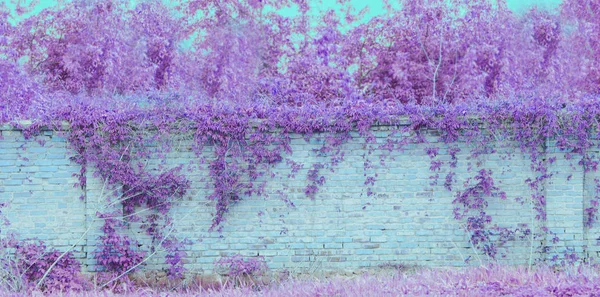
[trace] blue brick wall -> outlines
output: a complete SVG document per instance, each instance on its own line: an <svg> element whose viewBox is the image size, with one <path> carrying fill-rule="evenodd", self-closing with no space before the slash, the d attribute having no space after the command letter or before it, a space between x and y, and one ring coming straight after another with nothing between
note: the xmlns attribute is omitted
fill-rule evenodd
<svg viewBox="0 0 600 297"><path fill-rule="evenodd" d="M507 201L491 196L488 209L498 227L517 228L526 224L538 234L546 227L562 240L552 245L552 238L528 237L507 242L500 251L508 250L498 261L511 264L525 264L534 259L548 257L553 253L559 254L567 248L576 250L581 257L598 257L600 253L596 240L600 235L599 229L584 226L584 210L596 194L594 180L597 173L570 168L579 160L567 160L551 143L547 144L547 158L556 157L556 161L548 166L554 177L546 181L542 190L547 198L548 221L542 223L535 220L530 197L531 191L524 180L537 176L531 171L528 157L510 145L497 145L498 152L472 159L470 152L474 145L457 144L460 149L453 192L446 190L443 185L449 162L448 145L443 143L411 144L402 151L391 152L377 149L368 154L363 141L357 134L343 146L344 160L331 171L325 168L319 173L326 177L326 183L312 201L304 195L307 173L315 162L326 162L328 156L319 156L312 151L320 146L317 140L306 141L299 135L292 135L292 154L284 157L304 165L294 178L288 178L291 169L283 162L272 169L275 178L267 180L266 195L262 197L247 197L232 207L221 233L208 231L216 204L205 198L212 192L206 181L208 170L190 150L191 144L184 138L167 158L167 164L194 164L186 174L193 183L189 195L172 208L178 237L192 239L185 261L192 272L212 272L214 261L220 257L238 253L247 256L264 256L270 268L302 272L314 270L352 270L389 263L396 263L432 266L460 266L490 261L472 248L463 222L454 219L452 202L466 180L475 176L479 168L491 169L498 187L507 193ZM96 218L96 210L107 210L105 194L113 190L105 186L104 181L88 173L88 185L85 191L72 186L78 181L72 176L81 168L68 160L72 153L60 131L47 131L35 141L25 141L20 131L3 127L0 143L0 199L11 204L5 211L12 224L9 229L20 233L23 238L36 237L61 250L73 249L88 271L96 270L93 254L102 221ZM429 169L431 160L424 148L439 147L438 160L444 161L436 185ZM149 237L139 230L139 224L132 223L127 234L149 246ZM378 175L371 196L366 194L365 175ZM148 263L148 269L160 268L165 253L160 251ZM382 144L390 136L387 127L376 127L377 142ZM365 155L375 164L374 168L364 170ZM548 254L537 254L540 245L549 245ZM207 146L204 154L209 160L212 148ZM379 164L380 156L385 156L385 165ZM288 205L286 199L293 201L295 208ZM435 141L432 133L427 139ZM515 202L521 196L523 203Z"/></svg>
<svg viewBox="0 0 600 297"><path fill-rule="evenodd" d="M25 140L20 131L13 130L3 127L0 143L0 201L9 202L9 207L3 211L11 223L7 228L3 226L4 231L17 231L22 238L38 238L61 250L73 250L76 256L80 258L85 257L84 249L86 242L82 236L86 229L85 202L78 198L84 194L81 189L72 187L77 179L71 175L81 169L76 164L72 164L69 160L70 152L67 148L67 144L59 131L46 131L34 141Z"/></svg>

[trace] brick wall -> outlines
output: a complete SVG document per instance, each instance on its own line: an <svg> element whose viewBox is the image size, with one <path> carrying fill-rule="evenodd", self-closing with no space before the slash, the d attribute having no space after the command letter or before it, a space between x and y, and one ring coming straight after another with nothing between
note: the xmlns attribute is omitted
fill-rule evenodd
<svg viewBox="0 0 600 297"><path fill-rule="evenodd" d="M210 192L206 166L199 163L188 142L181 142L167 158L169 164L193 165L187 173L193 185L187 197L172 209L177 237L191 239L194 243L189 247L186 267L195 272L212 272L214 261L220 257L237 253L247 256L264 256L270 268L302 272L337 270L350 270L390 263L432 266L459 266L490 261L474 250L462 222L455 220L453 215L455 192L464 188L463 183L481 168L491 169L498 187L507 193L508 199L489 197L489 212L498 226L515 228L526 224L538 233L543 226L559 236L560 242L552 245L550 237L527 237L505 243L508 252L497 258L502 263L521 264L572 248L582 257L598 257L596 238L600 236L598 228L587 229L584 225L584 209L595 192L594 179L598 173L585 173L578 167L571 168L578 160L568 160L548 142L545 156L558 158L548 167L556 175L543 185L547 200L548 222L537 222L530 200L531 191L524 180L537 177L530 169L530 159L509 143L496 144L497 152L484 154L475 159L470 158L473 145L459 143L455 188L451 191L444 189L444 177L449 170L447 163L450 159L447 144L435 142L434 132L429 132L429 144L409 144L402 151L366 150L364 140L356 135L343 146L344 161L333 168L320 170L326 181L312 201L304 195L308 171L315 162L327 162L328 156L318 155L312 150L320 148L318 139L306 142L300 134L292 137L292 154L285 157L304 165L294 178L288 178L291 169L283 162L272 168L275 178L266 178L266 196L246 198L232 207L221 233L208 231L215 208L214 202L206 199ZM3 127L0 143L0 201L10 202L10 207L4 210L12 224L8 229L18 232L22 238L36 237L61 250L72 249L88 271L97 270L92 254L102 221L95 216L97 210L106 210L106 188L103 181L89 173L86 191L73 186L78 180L72 176L81 168L68 160L72 154L61 131L46 131L34 141L25 141L20 131ZM425 151L427 147L439 147L438 160L444 161L436 185L429 168L431 160ZM128 231L131 236L148 246L148 239L133 222ZM364 175L377 175L373 196L368 196ZM164 254L161 250L148 263L148 269L160 268ZM375 127L378 144L390 138L386 127ZM548 254L535 253L540 245L549 245ZM376 166L365 171L365 156ZM211 147L205 147L206 157L210 159ZM522 197L523 203L515 202L516 197ZM380 164L380 156L384 156L385 164Z"/></svg>

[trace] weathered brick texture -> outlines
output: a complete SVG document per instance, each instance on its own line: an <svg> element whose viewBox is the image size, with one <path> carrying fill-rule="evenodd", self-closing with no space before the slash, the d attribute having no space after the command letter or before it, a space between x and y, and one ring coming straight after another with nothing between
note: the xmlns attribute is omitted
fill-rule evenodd
<svg viewBox="0 0 600 297"><path fill-rule="evenodd" d="M267 196L246 198L232 207L222 232L208 232L215 205L206 199L210 192L207 165L202 165L190 149L191 143L181 143L168 157L168 164L195 165L186 173L193 184L187 197L176 204L172 211L177 237L190 239L194 242L187 252L187 269L199 272L212 272L214 261L220 257L237 253L247 256L264 256L270 268L309 272L316 270L350 270L389 263L396 263L434 266L463 266L467 259L476 264L490 260L474 251L462 222L454 219L452 202L466 180L475 176L480 168L491 169L498 187L507 194L508 200L490 196L488 212L493 216L492 224L515 228L526 224L537 232L546 227L562 240L553 245L549 237L528 237L505 243L508 253L497 258L502 263L521 264L572 248L582 257L598 257L599 249L596 240L600 235L600 227L589 228L584 225L584 210L597 193L593 181L599 173L583 171L577 164L577 158L569 160L548 141L545 158L557 158L548 168L555 175L544 183L542 191L546 196L548 221L541 223L534 219L529 188L525 180L537 176L531 169L528 156L512 146L498 145L498 152L482 155L473 160L470 153L474 145L459 143L457 168L449 169L449 146L443 143L409 144L401 151L367 150L364 140L356 135L343 146L344 160L335 167L322 169L320 173L326 180L313 201L304 195L308 171L315 162L327 163L328 157L316 154L313 150L319 147L319 141L306 141L299 135L294 135L291 142L293 153L285 157L304 165L294 178L288 178L291 169L283 162L273 167L274 179L267 178ZM36 237L61 250L73 249L89 272L96 269L93 253L102 222L96 216L97 210L107 210L105 195L110 192L102 180L88 173L88 187L84 190L74 186L80 167L68 159L73 154L60 132L48 131L35 140L25 141L20 131L4 128L0 142L0 200L11 203L5 211L11 223L10 230L18 232L22 238ZM430 170L431 159L424 150L428 147L439 147L437 159L446 162L437 173ZM148 238L132 223L128 233L148 246ZM444 189L444 178L451 169L456 174L452 192ZM160 252L147 263L149 268L160 268L164 254ZM387 139L389 133L385 127L374 128L380 144ZM377 175L371 196L367 195L366 176ZM548 254L537 254L539 245L549 245ZM374 163L374 168L364 170L367 159ZM210 159L211 148L207 146L205 156ZM522 196L522 203L514 201ZM385 164L379 163L383 155Z"/></svg>

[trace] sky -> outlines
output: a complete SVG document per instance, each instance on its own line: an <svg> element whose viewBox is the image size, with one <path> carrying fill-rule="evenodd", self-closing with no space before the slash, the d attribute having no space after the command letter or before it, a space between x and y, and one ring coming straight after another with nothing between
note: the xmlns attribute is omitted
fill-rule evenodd
<svg viewBox="0 0 600 297"><path fill-rule="evenodd" d="M515 12L523 12L534 6L545 9L556 9L562 1L560 0L507 0L508 7ZM351 1L358 11L369 5L369 12L366 16L366 20L372 17L383 13L383 6L380 0L353 0ZM23 16L25 17L38 13L44 9L50 7L58 5L56 0L38 0L39 2L35 7L35 9L30 13ZM331 8L335 8L335 0L319 0L323 3L317 6L322 10ZM10 0L0 0L5 2L10 7L14 7ZM21 0L19 1L28 4L35 0ZM292 13L292 11L283 10L282 14ZM314 0L307 0L311 3L318 2ZM135 2L135 0L130 0L131 2Z"/></svg>
<svg viewBox="0 0 600 297"><path fill-rule="evenodd" d="M507 0L508 8L516 12L523 12L530 8L534 6L545 9L556 9L560 4L562 0ZM356 8L359 11L365 7L369 5L369 12L370 12L367 16L367 18L375 16L379 14L383 13L383 8L382 1L374 0L352 0L351 2ZM327 9L335 6L335 0L321 0L323 3L321 9ZM310 3L315 1L308 0Z"/></svg>

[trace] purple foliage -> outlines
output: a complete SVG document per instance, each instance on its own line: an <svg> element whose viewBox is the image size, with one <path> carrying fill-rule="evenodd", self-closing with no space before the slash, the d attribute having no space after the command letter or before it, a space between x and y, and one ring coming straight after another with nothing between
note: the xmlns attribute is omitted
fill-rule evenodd
<svg viewBox="0 0 600 297"><path fill-rule="evenodd" d="M45 273L49 271L40 288L45 291L79 291L90 288L80 272L80 265L71 252L64 254L57 250L48 250L42 241L36 243L25 243L17 244L16 249L17 266L20 267L26 281L32 285L41 280Z"/></svg>
<svg viewBox="0 0 600 297"><path fill-rule="evenodd" d="M74 257L73 253L69 251L64 253L57 250L47 248L43 241L32 242L18 239L15 233L2 233L3 226L9 226L9 220L2 214L2 209L8 206L3 201L0 205L0 291L5 290L11 291L30 290L38 289L47 292L78 291L89 289L89 282L82 276L80 264Z"/></svg>
<svg viewBox="0 0 600 297"><path fill-rule="evenodd" d="M351 277L336 276L325 279L291 279L260 285L249 283L242 285L207 285L194 289L184 289L177 292L169 291L146 289L128 293L127 296L176 296L180 297L203 296L230 296L234 297L253 296L402 296L594 296L600 294L600 278L596 267L586 266L577 266L558 271L550 267L543 266L531 269L521 267L484 266L466 269L421 269L414 272L398 272L392 275L374 275L364 274ZM67 293L63 296L107 296L107 292ZM8 296L24 296L19 294L8 294Z"/></svg>
<svg viewBox="0 0 600 297"><path fill-rule="evenodd" d="M97 261L107 272L119 274L126 272L142 262L144 258L144 252L137 250L137 243L125 235L118 234L116 230L123 224L115 218L121 217L122 213L116 212L114 213L98 214L99 217L104 219L104 224L102 228L104 235L100 236L101 245L94 255L94 257Z"/></svg>
<svg viewBox="0 0 600 297"><path fill-rule="evenodd" d="M309 11L312 5L307 1L224 1L217 3L202 1L184 1L170 7L160 3L141 3L131 6L120 0L100 1L74 0L66 3L59 8L46 9L15 24L10 22L11 13L4 4L0 8L0 55L2 59L0 92L6 117L32 116L29 112L57 101L69 101L67 94L86 94L96 96L138 96L181 100L271 104L295 106L315 104L339 105L351 98L372 102L413 103L434 106L443 103L471 102L483 98L494 100L510 97L527 98L537 95L569 102L597 96L599 92L598 51L600 44L595 38L600 30L598 4L590 0L567 0L562 4L560 13L532 10L522 15L511 12L504 1L402 1L401 10L387 5L388 13L360 23L365 11L355 12L347 0L339 12L330 10L314 17ZM298 15L284 17L274 11L287 7L298 10Z"/></svg>
<svg viewBox="0 0 600 297"><path fill-rule="evenodd" d="M426 129L441 132L436 142L448 144L448 163L437 148L427 146L433 187L444 169L448 169L443 186L449 191L456 188L455 219L464 220L471 242L492 258L497 252L494 236L501 242L532 231L527 228L508 229L490 225L493 217L486 213L489 197L506 198L486 168L478 168L475 176L456 190L458 142L471 143L470 159L497 152L493 145L498 140L513 141L528 158L534 175L527 180L537 220L546 220L544 183L553 177L543 151L551 138L568 159L576 153L585 172L596 171L600 161L590 151L597 146L600 84L600 4L591 0L565 0L558 14L533 10L521 16L511 12L504 1L402 1L402 10L386 5L389 13L361 23L362 12L355 13L345 0L340 14L330 9L312 20L309 3L297 0L239 1L184 1L171 6L146 1L132 7L125 1L76 0L63 4L60 9L47 9L16 24L8 20L12 17L5 3L0 4L0 124L22 119L38 120L23 133L32 138L45 126L57 128L64 121L69 122L68 142L75 153L71 160L81 166L76 187L87 187L87 171L92 168L94 177L104 179L110 189L122 188L107 198L107 203L122 206L123 211L97 214L105 220L95 258L110 277L130 271L144 260L145 249L154 251L159 243L167 251L168 277L183 278L186 240L163 231L174 226L168 210L187 193L190 183L180 167L161 166L158 173L143 167L139 160L151 158L165 159L173 135L192 135L194 152L200 157L206 145L214 149L208 166L215 210L210 230L220 230L231 208L246 197L265 194L262 178L275 176L271 169L291 153L291 134L302 134L310 142L318 133L323 146L314 152L321 160L307 169L305 195L314 200L326 181L320 170L332 170L344 159L343 146L357 130L367 152L363 157L366 194L371 197L377 180L376 167L370 156L379 148L402 151L407 144L427 144ZM237 275L257 273L263 262L236 257L221 262ZM138 220L154 246L141 247L122 232L126 224ZM57 273L47 280L50 289L56 279L73 282L62 274L77 268L69 254L57 262ZM401 140L381 144L371 129L378 125L388 126ZM585 210L587 228L597 222L598 202L597 194ZM50 252L32 266L33 280L57 254ZM310 292L328 295L344 292L338 284L328 284ZM496 282L474 288L460 281L455 286L500 293ZM283 17L273 10L293 6L300 12L294 17ZM21 253L46 253L42 244L22 247ZM288 162L293 176L305 165ZM135 213L139 206L152 210L143 218ZM552 293L567 292L570 288L552 287ZM18 5L17 15L28 10ZM524 292L540 289L529 285ZM188 49L180 45L185 42L192 43ZM576 261L571 252L566 259Z"/></svg>
<svg viewBox="0 0 600 297"><path fill-rule="evenodd" d="M267 266L264 257L260 256L256 257L245 258L238 254L230 256L221 258L215 262L215 271L223 271L227 275L232 277L249 276L258 276L263 274L267 270Z"/></svg>
<svg viewBox="0 0 600 297"><path fill-rule="evenodd" d="M89 289L90 285L89 281L85 279L81 273L80 263L74 257L72 252L66 252L64 253L54 249L48 249L42 241L35 242L21 241L12 236L0 239L0 250L12 249L15 253L6 254L7 257L0 260L0 271L15 274L11 277L21 278L13 281L22 281L22 287L14 286L14 284L8 284L9 288L5 287L7 279L3 279L1 289L23 290L23 289L31 291L37 289L47 292L81 291Z"/></svg>

